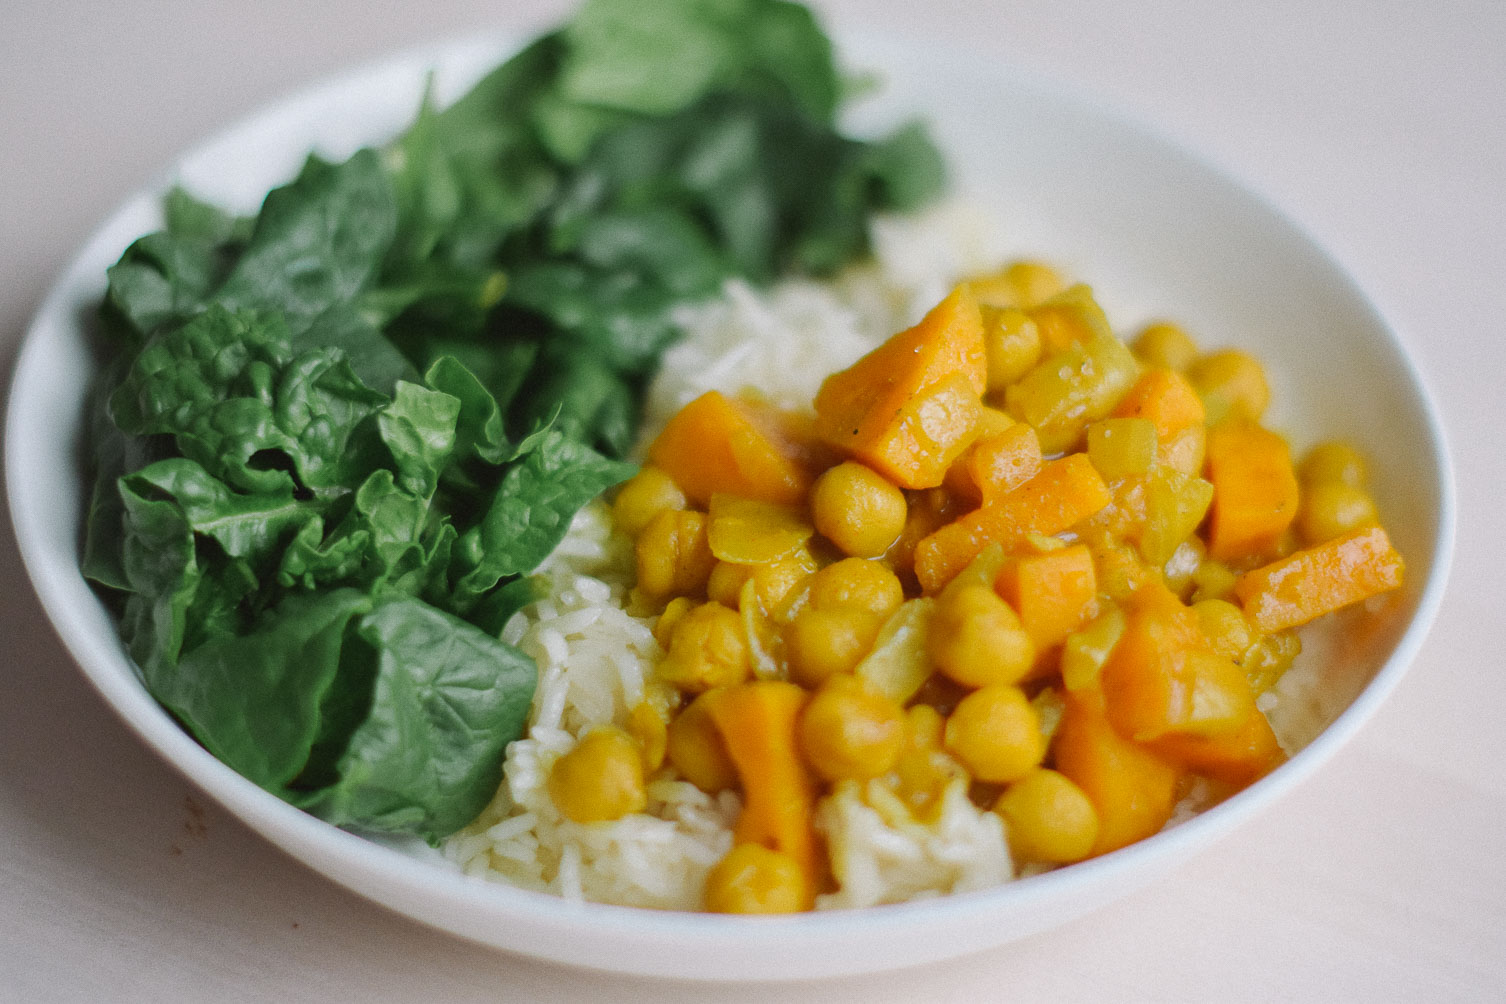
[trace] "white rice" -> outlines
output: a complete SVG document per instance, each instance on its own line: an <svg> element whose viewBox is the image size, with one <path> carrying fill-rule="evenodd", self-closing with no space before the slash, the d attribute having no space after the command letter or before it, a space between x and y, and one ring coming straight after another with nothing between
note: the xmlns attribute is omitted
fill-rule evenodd
<svg viewBox="0 0 1506 1004"><path fill-rule="evenodd" d="M482 816L447 841L442 851L468 875L586 900L668 909L700 909L706 872L730 849L740 801L733 792L710 796L666 770L648 785L648 809L613 822L576 824L560 816L545 786L551 764L594 724L623 723L629 710L642 699L661 651L651 632L652 619L627 613L633 566L630 541L612 533L607 507L598 502L578 513L566 538L538 572L545 597L511 618L501 636L536 660L541 671L528 734L507 749L502 787ZM917 218L881 220L874 225L875 262L827 284L793 279L761 292L740 281L727 282L721 299L682 308L676 318L686 337L668 353L648 398L645 429L648 436L691 399L712 388L732 393L751 386L782 407L807 407L824 375L845 367L940 300L959 278L999 260L980 235L994 231L972 211L951 205ZM947 794L934 823L920 824L900 813L879 811L859 786L843 786L818 811L842 889L817 903L822 908L863 906L991 886L1012 877L1000 819L974 806L959 785Z"/></svg>
<svg viewBox="0 0 1506 1004"><path fill-rule="evenodd" d="M706 870L731 848L731 828L740 807L736 795L709 796L683 781L656 781L648 787L648 810L611 823L576 824L560 816L545 784L552 764L592 725L624 722L627 712L642 699L660 650L650 630L651 621L626 612L633 567L630 541L612 533L607 506L597 501L576 515L565 541L537 573L545 598L512 617L501 636L538 661L540 673L528 735L507 748L503 783L491 805L474 822L447 841L443 852L467 874L553 893L568 898L668 909L698 909Z"/></svg>
<svg viewBox="0 0 1506 1004"><path fill-rule="evenodd" d="M560 816L546 788L550 767L592 725L623 724L630 709L643 699L661 651L651 632L652 619L628 613L633 571L632 542L612 532L609 510L599 501L578 513L567 536L537 573L546 597L512 617L501 637L537 660L540 674L528 735L507 748L502 787L481 817L445 842L443 853L469 875L582 900L665 909L700 910L706 873L731 847L741 801L732 791L710 796L665 769L648 784L648 808L617 821L578 825ZM825 375L839 370L919 317L965 275L982 271L1002 258L983 236L998 229L969 209L951 205L917 218L883 220L874 225L875 262L826 284L792 279L760 292L737 280L726 284L722 298L678 311L685 338L668 352L648 395L645 441L686 403L710 389L731 393L751 386L780 407L805 408ZM974 805L961 782L949 786L934 820L919 823L880 783L841 785L817 807L817 825L826 839L838 891L819 897L817 908L853 908L988 888L1015 877L1000 819ZM1179 807L1172 826L1209 804L1209 794L1194 789ZM1262 711L1280 702L1276 692L1262 696ZM1285 689L1308 693L1299 673Z"/></svg>

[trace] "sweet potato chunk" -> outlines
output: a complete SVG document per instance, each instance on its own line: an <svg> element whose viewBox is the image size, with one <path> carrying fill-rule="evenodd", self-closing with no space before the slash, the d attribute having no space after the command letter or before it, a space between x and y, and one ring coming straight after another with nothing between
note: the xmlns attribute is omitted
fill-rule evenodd
<svg viewBox="0 0 1506 1004"><path fill-rule="evenodd" d="M997 591L1018 613L1023 627L1034 643L1037 652L1045 653L1064 642L1068 635L1081 627L1092 614L1097 590L1093 561L1088 548L1081 544L1036 555L1028 555L1006 563L996 582Z"/></svg>
<svg viewBox="0 0 1506 1004"><path fill-rule="evenodd" d="M1160 439L1166 442L1189 427L1203 424L1205 416L1204 407L1194 388L1181 374L1169 369L1151 369L1142 374L1114 410L1115 417L1144 418L1152 422Z"/></svg>
<svg viewBox="0 0 1506 1004"><path fill-rule="evenodd" d="M754 403L731 398L712 390L690 402L670 420L648 450L649 461L667 473L692 502L705 506L713 494L721 493L790 506L801 502L813 479L805 463L810 448L789 435L771 415Z"/></svg>
<svg viewBox="0 0 1506 1004"><path fill-rule="evenodd" d="M977 439L968 449L949 473L948 486L973 502L991 502L1027 481L1038 473L1043 462L1040 444L1033 428L1023 423L1016 423L1000 432Z"/></svg>
<svg viewBox="0 0 1506 1004"><path fill-rule="evenodd" d="M1208 433L1206 458L1207 478L1215 487L1209 527L1209 553L1215 560L1228 561L1270 554L1297 514L1299 490L1287 443L1282 437L1250 421L1234 420L1216 426Z"/></svg>
<svg viewBox="0 0 1506 1004"><path fill-rule="evenodd" d="M970 442L982 406L980 397L986 385L987 365L981 318L976 300L966 286L960 286L914 327L896 335L848 369L826 378L815 400L816 432L822 441L866 463L901 487L915 489L940 485L948 467Z"/></svg>
<svg viewBox="0 0 1506 1004"><path fill-rule="evenodd" d="M1286 758L1265 715L1257 713L1248 716L1244 725L1230 733L1216 736L1201 736L1189 734L1168 734L1146 745L1157 755L1190 771L1225 783L1242 787L1254 782L1279 766Z"/></svg>
<svg viewBox="0 0 1506 1004"><path fill-rule="evenodd" d="M914 561L917 577L926 593L937 592L991 543L999 543L1007 553L1031 534L1057 534L1102 508L1111 498L1106 485L1085 454L1075 454L1046 463L1033 478L995 500L941 528L917 544Z"/></svg>
<svg viewBox="0 0 1506 1004"><path fill-rule="evenodd" d="M1143 587L1134 597L1126 629L1100 673L1109 721L1127 738L1143 742L1169 734L1224 735L1241 728L1255 711L1254 696L1244 673L1228 659L1209 650L1196 614L1162 586Z"/></svg>
<svg viewBox="0 0 1506 1004"><path fill-rule="evenodd" d="M1405 564L1383 528L1372 525L1296 553L1245 574L1235 583L1235 592L1253 626L1266 634L1303 624L1322 615L1401 586Z"/></svg>
<svg viewBox="0 0 1506 1004"><path fill-rule="evenodd" d="M817 786L800 755L796 725L808 694L796 684L778 681L754 681L706 693L709 715L721 734L743 790L744 804L734 831L735 843L756 843L787 854L798 863L807 882L803 908L810 909L819 883L818 847L813 822Z"/></svg>
<svg viewBox="0 0 1506 1004"><path fill-rule="evenodd" d="M1144 747L1121 736L1106 718L1102 694L1095 687L1067 695L1063 717L1052 744L1056 768L1087 793L1099 815L1100 829L1092 854L1098 855L1123 847L1158 832L1170 818L1175 804L1180 769Z"/></svg>

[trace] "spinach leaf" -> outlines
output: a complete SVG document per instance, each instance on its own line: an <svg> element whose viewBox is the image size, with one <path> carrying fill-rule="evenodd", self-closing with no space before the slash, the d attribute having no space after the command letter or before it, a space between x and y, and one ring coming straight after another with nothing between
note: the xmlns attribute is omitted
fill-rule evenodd
<svg viewBox="0 0 1506 1004"><path fill-rule="evenodd" d="M254 218L234 216L197 198L180 186L174 185L164 197L162 205L164 220L167 231L177 237L199 241L212 246L243 245L250 236L255 222Z"/></svg>
<svg viewBox="0 0 1506 1004"><path fill-rule="evenodd" d="M122 483L117 487L122 504L121 567L129 590L122 615L122 633L132 657L155 695L157 677L177 660L187 629L187 614L197 590L200 574L193 537L180 510L171 501L142 497Z"/></svg>
<svg viewBox="0 0 1506 1004"><path fill-rule="evenodd" d="M108 269L108 301L135 340L143 338L160 326L185 317L196 311L221 277L225 265L214 243L178 236L169 230L142 236L130 246L119 261Z"/></svg>
<svg viewBox="0 0 1506 1004"><path fill-rule="evenodd" d="M393 457L399 481L405 490L426 501L434 492L441 472L447 463L456 444L456 426L462 405L459 398L407 382L398 382L392 402L378 412L376 419L380 435Z"/></svg>
<svg viewBox="0 0 1506 1004"><path fill-rule="evenodd" d="M109 401L112 413L121 430L136 435L172 435L181 453L239 490L256 493L282 490L294 485L324 495L349 490L354 478L343 461L362 459L348 454L359 425L387 399L358 380L340 350L315 348L293 356L288 331L278 317L229 312L216 305L180 327L162 332L150 339ZM291 471L269 463L269 453L283 457Z"/></svg>
<svg viewBox="0 0 1506 1004"><path fill-rule="evenodd" d="M367 528L342 524L337 531L326 536L325 521L316 516L302 525L281 555L276 572L276 582L283 588L310 591L323 585L355 580L367 559L368 550L372 545L372 532Z"/></svg>
<svg viewBox="0 0 1506 1004"><path fill-rule="evenodd" d="M537 670L528 658L479 629L418 600L404 597L382 601L360 620L357 632L377 654L367 714L355 727L337 764L338 781L296 800L307 809L334 823L376 830L416 832L434 842L470 821L488 803L500 781L504 745L525 727Z"/></svg>
<svg viewBox="0 0 1506 1004"><path fill-rule="evenodd" d="M375 151L366 148L337 166L311 156L296 180L268 194L244 252L214 296L217 302L232 310L277 310L294 331L306 330L312 320L334 305L350 302L374 280L397 228L397 212L392 185Z"/></svg>
<svg viewBox="0 0 1506 1004"><path fill-rule="evenodd" d="M568 48L559 87L572 101L650 115L668 115L694 102L718 83L732 77L742 61L733 17L724 21L721 14L745 13L749 3L718 4L701 0L644 0L631 4L588 0L566 30Z"/></svg>
<svg viewBox="0 0 1506 1004"><path fill-rule="evenodd" d="M320 313L298 337L298 345L311 349L322 348L339 350L349 362L352 372L371 389L388 394L399 380L414 380L418 376L414 366L373 319L371 311L357 303L335 305Z"/></svg>
<svg viewBox="0 0 1506 1004"><path fill-rule="evenodd" d="M171 670L161 667L147 679L155 697L187 724L197 739L214 755L257 784L276 791L291 782L304 767L320 729L320 705L336 677L345 630L349 622L372 608L372 598L352 588L311 595L290 594L245 636L212 639L187 654Z"/></svg>
<svg viewBox="0 0 1506 1004"><path fill-rule="evenodd" d="M580 507L629 475L643 388L675 335L674 306L713 293L731 276L764 283L789 272L828 273L867 253L870 214L920 204L942 185L940 158L918 127L874 141L851 140L834 129L840 85L827 40L806 8L779 0L589 0L571 23L536 40L443 110L426 93L410 128L389 143L335 164L312 155L295 178L270 192L254 217L235 217L174 188L163 200L164 229L136 240L111 269L102 315L110 346L89 426L97 464L82 566L119 609L122 636L149 689L207 748L260 785L343 826L407 830L435 839L469 821L498 783L502 748L523 731L536 675L530 660L495 639L510 616L537 596L532 572L561 541Z"/></svg>
<svg viewBox="0 0 1506 1004"><path fill-rule="evenodd" d="M607 489L633 475L635 466L610 460L554 429L532 450L508 470L481 524L469 531L461 541L462 555L474 566L456 583L455 608L466 611L504 578L533 571L564 537L577 510Z"/></svg>
<svg viewBox="0 0 1506 1004"><path fill-rule="evenodd" d="M291 491L255 495L235 494L222 482L214 478L200 465L185 458L169 458L157 462L125 477L122 482L139 499L157 494L175 503L188 529L198 535L215 540L229 557L262 560L298 532L315 514L307 504L295 499Z"/></svg>
<svg viewBox="0 0 1506 1004"><path fill-rule="evenodd" d="M568 48L559 83L561 93L577 103L660 117L678 112L716 90L746 89L774 94L817 122L830 123L835 112L838 89L829 43L808 10L798 5L768 0L640 0L631 4L609 0L589 0L565 31Z"/></svg>
<svg viewBox="0 0 1506 1004"><path fill-rule="evenodd" d="M451 356L440 356L430 367L425 375L425 383L435 391L444 393L457 402L454 430L453 455L462 460L476 457L495 465L512 458L500 410L496 400L472 371Z"/></svg>

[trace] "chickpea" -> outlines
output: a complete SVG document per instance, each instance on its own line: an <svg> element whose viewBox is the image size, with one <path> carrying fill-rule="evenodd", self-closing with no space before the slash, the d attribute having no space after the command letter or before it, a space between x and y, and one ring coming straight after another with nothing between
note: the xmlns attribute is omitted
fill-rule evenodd
<svg viewBox="0 0 1506 1004"><path fill-rule="evenodd" d="M1192 609L1197 616L1203 634L1214 652L1237 662L1258 638L1239 608L1224 599L1208 599L1194 603Z"/></svg>
<svg viewBox="0 0 1506 1004"><path fill-rule="evenodd" d="M637 537L653 518L664 510L684 510L687 505L686 495L662 469L646 465L620 489L612 507L612 515L616 527L630 537Z"/></svg>
<svg viewBox="0 0 1506 1004"><path fill-rule="evenodd" d="M676 597L667 604L657 620L652 630L655 638L661 648L667 651L670 647L675 627L683 616L696 606L696 602L688 597Z"/></svg>
<svg viewBox="0 0 1506 1004"><path fill-rule="evenodd" d="M1227 417L1240 417L1258 421L1269 403L1270 391L1263 368L1253 356L1237 349L1225 349L1201 356L1189 367L1187 376L1204 401L1207 426L1215 425Z"/></svg>
<svg viewBox="0 0 1506 1004"><path fill-rule="evenodd" d="M817 774L829 781L864 780L883 775L892 769L904 748L906 733L906 715L897 702L867 690L854 676L835 676L808 702L801 715L798 732L802 750L808 763Z"/></svg>
<svg viewBox="0 0 1506 1004"><path fill-rule="evenodd" d="M738 780L735 766L730 758L721 734L710 714L704 697L698 697L671 719L667 727L665 741L666 758L682 777L705 792L714 793L734 787Z"/></svg>
<svg viewBox="0 0 1506 1004"><path fill-rule="evenodd" d="M709 912L743 914L765 914L799 912L807 908L811 890L798 862L788 854L754 843L743 843L734 847L707 875L705 890L705 905Z"/></svg>
<svg viewBox="0 0 1506 1004"><path fill-rule="evenodd" d="M612 725L591 730L569 751L556 760L548 776L547 786L553 801L562 815L578 824L614 820L644 809L647 803L641 754L637 745L627 733Z"/></svg>
<svg viewBox="0 0 1506 1004"><path fill-rule="evenodd" d="M792 556L753 567L751 573L760 600L766 611L776 611L804 579L817 570L818 566L811 553L803 548Z"/></svg>
<svg viewBox="0 0 1506 1004"><path fill-rule="evenodd" d="M647 595L661 597L699 593L704 589L716 562L709 545L706 514L700 512L665 510L654 516L639 535L635 546L638 587Z"/></svg>
<svg viewBox="0 0 1506 1004"><path fill-rule="evenodd" d="M716 561L709 576L706 588L707 598L735 610L739 607L741 591L744 583L752 576L753 570L751 566L722 561Z"/></svg>
<svg viewBox="0 0 1506 1004"><path fill-rule="evenodd" d="M907 503L901 490L875 471L860 463L849 461L830 468L817 479L809 498L815 528L848 555L869 558L881 556L897 539L905 524Z"/></svg>
<svg viewBox="0 0 1506 1004"><path fill-rule="evenodd" d="M1014 685L992 684L981 688L963 698L948 719L944 733L945 746L977 780L998 783L1007 783L1018 779L1040 763L1046 751L1037 714L1021 690Z"/></svg>
<svg viewBox="0 0 1506 1004"><path fill-rule="evenodd" d="M707 602L685 613L674 627L669 651L656 669L659 678L687 692L696 693L741 682L751 675L750 655L741 617L734 611L716 602Z"/></svg>
<svg viewBox="0 0 1506 1004"><path fill-rule="evenodd" d="M1013 263L1005 269L1005 278L1015 286L1018 305L1025 307L1032 307L1066 290L1066 282L1054 268L1039 262L1028 260L1022 260Z"/></svg>
<svg viewBox="0 0 1506 1004"><path fill-rule="evenodd" d="M1135 355L1148 365L1182 372L1196 359L1199 350L1195 342L1181 326L1169 322L1156 322L1147 326L1135 339L1132 348Z"/></svg>
<svg viewBox="0 0 1506 1004"><path fill-rule="evenodd" d="M927 652L938 670L957 682L972 687L1014 683L1023 678L1031 668L1035 654L1033 644L1014 610L987 585L975 584L944 592L938 599L933 620L927 635Z"/></svg>
<svg viewBox="0 0 1506 1004"><path fill-rule="evenodd" d="M1061 292L1065 287L1065 282L1059 273L1048 265L1033 260L1021 260L1012 263L998 272L969 282L980 302L1005 306L1031 307Z"/></svg>
<svg viewBox="0 0 1506 1004"><path fill-rule="evenodd" d="M861 608L845 607L822 609L808 606L798 611L784 633L786 654L792 679L808 688L815 688L835 674L851 672L872 648L886 618Z"/></svg>
<svg viewBox="0 0 1506 1004"><path fill-rule="evenodd" d="M996 307L985 304L980 309L984 327L984 335L987 363L987 391L994 394L1001 393L1038 363L1043 353L1042 341L1038 325L1024 311L1014 307Z"/></svg>
<svg viewBox="0 0 1506 1004"><path fill-rule="evenodd" d="M945 721L936 709L924 704L916 704L906 710L906 741L904 749L894 767L894 791L919 818L933 818L948 783L965 775L957 761L942 749Z"/></svg>
<svg viewBox="0 0 1506 1004"><path fill-rule="evenodd" d="M847 558L825 567L813 575L810 583L809 604L817 609L834 609L848 607L864 609L886 617L898 609L904 599L903 588L894 572L879 562L858 558Z"/></svg>
<svg viewBox="0 0 1506 1004"><path fill-rule="evenodd" d="M1358 488L1364 488L1368 478L1367 465L1362 455L1349 443L1335 440L1314 446L1304 457L1299 468L1300 479L1305 483L1311 485L1327 482L1339 482Z"/></svg>
<svg viewBox="0 0 1506 1004"><path fill-rule="evenodd" d="M1053 769L1036 768L1013 783L999 796L992 809L1005 820L1011 853L1019 860L1067 864L1088 857L1097 839L1100 824L1096 809L1086 794L1068 778Z"/></svg>
<svg viewBox="0 0 1506 1004"><path fill-rule="evenodd" d="M1302 499L1297 519L1298 530L1308 545L1321 543L1377 521L1378 515L1374 501L1364 489L1340 480L1311 483Z"/></svg>
<svg viewBox="0 0 1506 1004"><path fill-rule="evenodd" d="M666 756L667 727L664 715L651 703L645 701L637 704L629 711L625 728L626 732L638 744L645 774L651 774L662 766Z"/></svg>

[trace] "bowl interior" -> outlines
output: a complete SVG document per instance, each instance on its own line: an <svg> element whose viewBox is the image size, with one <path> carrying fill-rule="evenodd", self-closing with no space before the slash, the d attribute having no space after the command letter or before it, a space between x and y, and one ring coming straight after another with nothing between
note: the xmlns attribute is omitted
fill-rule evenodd
<svg viewBox="0 0 1506 1004"><path fill-rule="evenodd" d="M1321 713L1332 725L1293 761L1245 793L1180 827L1101 859L987 892L892 908L756 922L563 903L555 898L467 881L416 849L386 846L337 830L287 806L229 771L182 733L145 693L121 649L112 622L78 572L80 518L88 499L79 468L82 405L92 370L84 326L103 289L104 271L132 239L158 225L154 191L135 196L102 226L45 301L18 359L7 413L6 478L14 522L29 574L59 635L97 688L147 743L247 823L317 869L388 906L470 938L546 958L627 972L705 978L805 977L887 968L946 957L1027 934L1075 916L1153 877L1287 789L1343 741L1395 683L1420 644L1441 595L1454 519L1451 484L1440 428L1413 366L1385 322L1348 276L1299 228L1221 173L1162 139L1085 101L981 59L859 36L843 47L851 64L885 69L885 92L853 113L857 129L923 114L952 158L959 188L978 195L997 217L1000 251L1050 260L1092 283L1115 326L1126 331L1163 312L1183 323L1206 345L1238 344L1266 361L1274 383L1274 423L1300 446L1331 435L1353 439L1373 460L1373 493L1408 567L1408 586L1376 615L1343 620L1336 644L1318 645L1328 676ZM510 47L494 38L413 53L306 91L226 131L185 156L167 174L203 196L249 211L270 186L291 175L311 147L335 157L399 130L416 108L428 68L439 67L439 94L455 94Z"/></svg>

